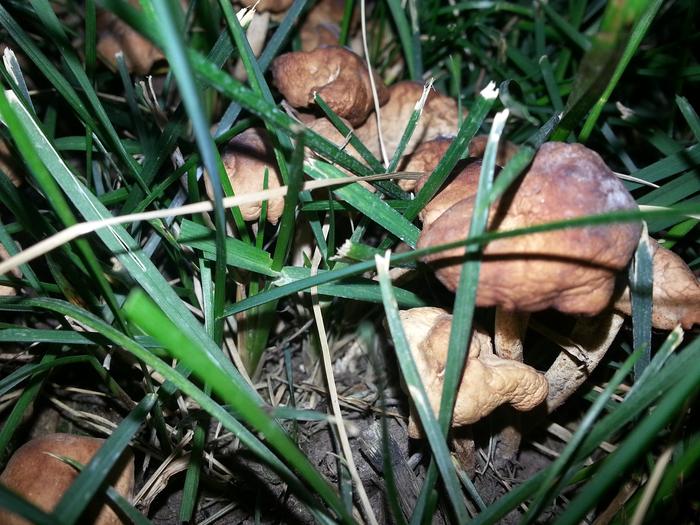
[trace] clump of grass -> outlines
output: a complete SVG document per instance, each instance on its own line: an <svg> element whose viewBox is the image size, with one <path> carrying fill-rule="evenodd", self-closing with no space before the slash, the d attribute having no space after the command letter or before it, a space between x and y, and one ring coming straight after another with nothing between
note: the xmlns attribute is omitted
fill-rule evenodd
<svg viewBox="0 0 700 525"><path fill-rule="evenodd" d="M299 349L305 349L307 372L346 337L377 341L390 341L428 438L419 491L409 511L401 504L390 457L376 479L385 484L391 522L423 524L439 513L456 522L496 523L523 504L526 524L552 511L558 523L578 523L592 512L634 516L634 523L652 522L671 510L682 521L688 480L698 465L700 436L688 410L700 386L699 343L690 333L651 334L648 296L650 257L641 243L633 274L636 291L631 334L619 338L605 369L595 378L608 384L598 392L591 381L578 412L554 417L575 420L572 439L546 468L486 505L463 471L456 468L446 435L474 314L480 248L491 239L575 225L645 219L649 233L680 253L694 270L700 268L697 221L700 186L700 120L697 115L698 63L690 51L699 34L692 24L698 8L693 0L514 2L379 1L355 6L370 11L367 31L370 60L380 73L433 84L470 110L450 148L420 192L412 200L385 174L386 168L353 138L350 143L363 153L361 162L285 114L265 72L280 52L298 47L297 25L314 2L297 0L271 30L263 54L254 58L235 9L225 0L190 2L186 13L175 1L141 0L141 12L122 0L48 2L8 0L0 5L0 40L13 48L0 67L0 142L7 145L24 184L16 188L0 162L0 242L10 255L59 234L59 241L0 278L20 293L1 298L0 463L22 442L32 423L32 410L80 375L98 393L109 392L113 433L94 461L80 472L72 495L50 513L42 512L0 486L0 505L39 523L75 523L108 474L110 462L131 440L156 462L185 457L187 476L168 480L182 492L179 520L192 521L212 479L224 483L227 508L250 505L231 488L223 462L232 459L284 482L274 507L285 509L291 498L305 518L327 523L376 519L354 468L339 461L332 477L308 457L299 436L311 423L324 425L347 456L342 419L297 406L300 388L318 376L298 377ZM415 218L464 155L466 145L480 130L525 145L493 183L495 146L487 148L470 238L461 243L475 256L464 262L440 413L432 414L398 322L397 308L427 305L435 299L429 289L391 284L390 267L414 267L419 257L451 246L392 253L402 242L414 249L420 230ZM641 212L612 214L500 234L484 232L488 208L528 166L536 147L549 138L584 142L601 153L643 207ZM285 210L277 227L244 223L222 165L219 146L254 124L268 129L285 187ZM97 7L111 11L165 51L167 61L158 65L156 81L130 76L122 59L113 73L95 55ZM274 356L284 356L283 398L270 395L274 379L268 368ZM136 523L149 523L147 515L108 489L107 496ZM214 204L181 208L203 199L203 176L212 180ZM345 39L353 25L353 2L347 2L341 28ZM239 59L250 80L242 84L226 72ZM367 180L378 190L375 194L347 180L344 170ZM84 221L94 226L60 241L60 233ZM227 451L219 447L218 425L235 441ZM344 135L343 124L319 98L318 104ZM389 453L388 416L383 415L383 453ZM615 450L602 456L594 453L603 442L614 442ZM250 520L269 516L258 500ZM307 146L325 160L304 159ZM314 315L319 331L306 332ZM404 146L416 120L408 122ZM310 295L318 295L312 315ZM338 392L330 396L337 412Z"/></svg>

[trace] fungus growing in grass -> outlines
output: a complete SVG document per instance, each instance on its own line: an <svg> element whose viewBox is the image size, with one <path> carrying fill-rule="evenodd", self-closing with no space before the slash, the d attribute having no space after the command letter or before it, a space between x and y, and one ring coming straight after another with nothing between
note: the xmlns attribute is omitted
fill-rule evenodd
<svg viewBox="0 0 700 525"><path fill-rule="evenodd" d="M456 427L477 422L489 414L500 405L508 404L521 411L531 410L542 402L547 394L547 383L543 375L528 365L514 361L500 358L493 353L491 338L482 329L476 328L472 335L468 358L456 398L452 426ZM444 371L446 363L452 316L441 308L422 307L400 312L402 322L410 347L412 355L434 412L438 413L442 392ZM416 438L421 436L416 418L412 416L409 425L409 436Z"/></svg>
<svg viewBox="0 0 700 525"><path fill-rule="evenodd" d="M506 140L501 140L497 150L496 165L503 167L519 150L518 146L511 142ZM478 135L471 140L468 147L468 153L470 157L477 158L482 158L485 152L488 136L486 135Z"/></svg>
<svg viewBox="0 0 700 525"><path fill-rule="evenodd" d="M389 157L393 156L414 110L422 95L424 87L420 83L409 81L400 81L388 87L388 102L380 108L383 140ZM409 155L415 150L419 143L430 141L439 137L453 137L457 133L459 125L459 113L456 101L431 89L424 106L422 113L414 131L402 154ZM364 125L357 129L357 135L377 157L380 151L376 118L370 118Z"/></svg>
<svg viewBox="0 0 700 525"><path fill-rule="evenodd" d="M0 483L46 512L51 512L79 474L75 468L57 457L65 457L86 465L93 457L104 443L102 439L66 434L51 434L30 440L14 452L0 478ZM134 466L132 453L125 453L107 480L124 498L131 499L134 483ZM92 523L96 525L120 525L124 523L115 512L101 502L97 502L84 513L81 523ZM4 509L0 509L0 522L4 525L28 525L27 521Z"/></svg>
<svg viewBox="0 0 700 525"><path fill-rule="evenodd" d="M357 126L364 122L374 107L371 85L366 63L356 54L342 47L324 47L308 52L293 52L280 55L273 62L271 67L274 84L290 105L296 108L307 108L314 104L314 94L318 94L336 114L348 120L352 126ZM375 81L379 103L383 104L388 99L388 92L379 77L375 73Z"/></svg>
<svg viewBox="0 0 700 525"><path fill-rule="evenodd" d="M424 173L428 177L437 166L452 142L452 138L443 137L439 137L434 139L420 143L411 154L404 156L404 160L400 165L400 171ZM399 181L399 186L405 191L419 191L416 187L420 179L403 179Z"/></svg>
<svg viewBox="0 0 700 525"><path fill-rule="evenodd" d="M482 165L481 161L475 161L465 164L451 179L444 188L433 197L420 212L419 216L425 228L432 223L446 211L457 203L476 194ZM433 172L428 172L423 177L418 180L415 191L419 192L430 176Z"/></svg>
<svg viewBox="0 0 700 525"><path fill-rule="evenodd" d="M652 326L662 330L671 330L679 324L686 330L691 329L693 325L700 324L700 283L693 273L683 260L673 252L660 246L656 241L650 238L650 244L653 254ZM630 316L632 311L631 306L629 288L626 288L613 305L616 310Z"/></svg>
<svg viewBox="0 0 700 525"><path fill-rule="evenodd" d="M222 160L229 180L235 195L258 192L264 189L265 174L267 171L267 189L279 188L282 184L281 178L274 159L273 147L266 131L260 128L249 128L233 138L226 145L222 153ZM284 197L278 197L267 200L267 221L275 225L282 214L284 206ZM262 208L262 201L240 204L240 210L244 220L249 221L257 220L260 216ZM210 184L209 177L205 177L205 184L208 196L213 199L213 191Z"/></svg>
<svg viewBox="0 0 700 525"><path fill-rule="evenodd" d="M305 19L300 28L301 51L311 51L322 46L336 46L339 44L340 30L340 24L343 20L345 4L345 0L321 0L313 6L306 15Z"/></svg>
<svg viewBox="0 0 700 525"><path fill-rule="evenodd" d="M97 17L97 30L98 34L97 51L112 67L116 68L116 60L115 56L118 52L122 52L128 70L137 74L144 75L150 71L155 62L164 59L163 53L150 42L118 17L108 11L100 11ZM139 0L128 0L132 7L139 8Z"/></svg>
<svg viewBox="0 0 700 525"><path fill-rule="evenodd" d="M605 310L611 299L617 273L627 266L637 245L641 230L641 224L627 222L554 230L492 241L484 247L476 299L477 306L496 306L495 353L502 357L522 361L522 341L530 312L553 308L565 313L592 316ZM596 153L579 144L547 143L540 148L528 172L492 206L488 223L488 231L505 231L595 214L636 209L634 199ZM546 373L550 386L548 407L560 406L587 377L604 355L603 342L596 340L591 349L581 348L582 360L575 363L567 354L559 357ZM419 248L455 241L467 237L475 196L471 195L455 204L424 228L418 243ZM449 290L457 291L464 248L458 248L425 257L425 261L435 268L437 277ZM588 320L582 320L580 331L588 330Z"/></svg>

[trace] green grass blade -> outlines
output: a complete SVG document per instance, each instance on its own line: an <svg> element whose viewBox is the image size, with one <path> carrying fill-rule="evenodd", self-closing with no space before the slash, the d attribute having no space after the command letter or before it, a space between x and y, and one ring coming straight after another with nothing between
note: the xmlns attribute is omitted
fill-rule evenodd
<svg viewBox="0 0 700 525"><path fill-rule="evenodd" d="M414 41L412 31L400 0L387 0L388 5L395 25L398 31L401 44L408 69L410 79L417 81L422 81L422 67L420 64L420 49L414 50Z"/></svg>
<svg viewBox="0 0 700 525"><path fill-rule="evenodd" d="M414 248L420 231L399 213L388 205L375 194L358 184L352 183L346 186L335 189L334 193L356 209ZM347 178L346 174L330 164L314 159L309 159L305 164L305 173L315 179L330 179Z"/></svg>
<svg viewBox="0 0 700 525"><path fill-rule="evenodd" d="M0 507L4 508L28 520L35 525L56 525L54 518L37 507L16 494L0 483Z"/></svg>
<svg viewBox="0 0 700 525"><path fill-rule="evenodd" d="M151 301L142 291L131 292L124 306L128 319L150 335L157 339L180 361L202 379L206 384L259 432L263 434L272 447L291 464L316 492L338 515L345 522L352 521L337 495L309 461L305 454L300 451L285 432L269 417L261 406L251 397L249 392L238 387L206 352L202 352L179 328L169 320L156 304Z"/></svg>
<svg viewBox="0 0 700 525"><path fill-rule="evenodd" d="M142 400L117 427L66 491L52 513L57 523L76 523L111 471L136 433L144 422L150 411L156 402L157 398L154 394L147 394Z"/></svg>
<svg viewBox="0 0 700 525"><path fill-rule="evenodd" d="M225 247L225 216L222 204L223 193L220 182L226 175L222 169L221 160L212 140L209 129L210 127L194 76L178 26L176 14L173 7L165 0L153 0L153 6L158 17L158 26L162 36L163 48L178 85L183 102L191 119L198 148L205 168L212 184L215 208L214 212L216 231L216 255L214 278L214 306L216 314L222 313L226 293ZM213 340L220 345L223 338L223 320L217 320Z"/></svg>
<svg viewBox="0 0 700 525"><path fill-rule="evenodd" d="M678 413L697 393L700 388L700 367L695 366L692 370L688 370L685 376L664 395L655 409L638 424L616 451L603 461L593 481L587 484L568 506L564 514L556 521L556 525L573 525L579 523L591 507L595 505L609 488L630 468L634 466L640 457L651 445L657 438L665 426L671 423Z"/></svg>
<svg viewBox="0 0 700 525"><path fill-rule="evenodd" d="M682 114L689 126L697 142L700 142L700 119L695 111L693 107L685 97L676 96L676 103Z"/></svg>
<svg viewBox="0 0 700 525"><path fill-rule="evenodd" d="M629 273L629 282L632 311L633 335L633 344L635 349L642 349L642 356L635 365L634 372L636 378L640 377L651 361L652 307L653 270L651 249L646 224L644 226Z"/></svg>
<svg viewBox="0 0 700 525"><path fill-rule="evenodd" d="M649 4L632 31L621 57L617 63L613 73L607 85L593 107L583 126L581 133L579 135L579 141L583 143L587 141L604 107L642 41L664 0L656 0L650 3L646 1L638 3L641 5Z"/></svg>
<svg viewBox="0 0 700 525"><path fill-rule="evenodd" d="M385 312L395 350L402 374L411 398L418 413L423 430L432 450L434 460L443 479L450 503L459 523L467 523L468 517L462 497L459 480L456 474L445 438L445 434L440 427L433 411L418 370L412 357L410 347L402 326L397 303L393 293L393 287L388 273L389 265L389 260L376 256L376 264Z"/></svg>

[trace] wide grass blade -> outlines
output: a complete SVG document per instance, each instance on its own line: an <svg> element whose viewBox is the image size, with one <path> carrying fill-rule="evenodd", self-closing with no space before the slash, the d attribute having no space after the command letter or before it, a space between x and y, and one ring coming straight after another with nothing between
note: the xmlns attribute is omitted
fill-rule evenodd
<svg viewBox="0 0 700 525"><path fill-rule="evenodd" d="M73 482L54 509L52 515L58 523L72 524L77 522L83 512L123 453L131 440L143 423L157 400L155 394L147 394L142 400L119 425Z"/></svg>
<svg viewBox="0 0 700 525"><path fill-rule="evenodd" d="M433 411L418 370L411 354L410 347L402 326L397 304L388 272L389 268L389 259L376 256L376 264L386 316L400 368L410 396L419 416L423 430L432 450L434 460L443 479L450 503L459 523L466 523L468 519L467 511L462 498L459 480L452 463L450 453L445 438L445 433L440 427Z"/></svg>

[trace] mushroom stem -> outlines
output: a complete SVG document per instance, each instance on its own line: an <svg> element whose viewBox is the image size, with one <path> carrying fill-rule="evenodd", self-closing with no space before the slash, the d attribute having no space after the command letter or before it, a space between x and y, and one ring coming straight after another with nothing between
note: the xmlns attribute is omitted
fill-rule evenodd
<svg viewBox="0 0 700 525"><path fill-rule="evenodd" d="M495 318L494 349L495 353L498 357L523 362L523 339L525 335L530 315L528 312L513 312L507 311L500 307L496 307ZM496 437L497 445L497 463L501 465L514 459L519 451L522 435L520 414L511 408L506 407L498 413L504 425Z"/></svg>
<svg viewBox="0 0 700 525"><path fill-rule="evenodd" d="M495 320L494 348L497 356L506 359L515 360L519 362L523 362L523 338L526 332L530 316L529 312L509 312L500 307L496 307Z"/></svg>
<svg viewBox="0 0 700 525"><path fill-rule="evenodd" d="M579 345L574 352L563 350L550 367L545 376L549 385L549 393L546 401L548 414L552 412L565 402L587 379L603 358L617 335L623 323L624 317L614 312L606 312L593 318L582 318L577 321L570 338Z"/></svg>

